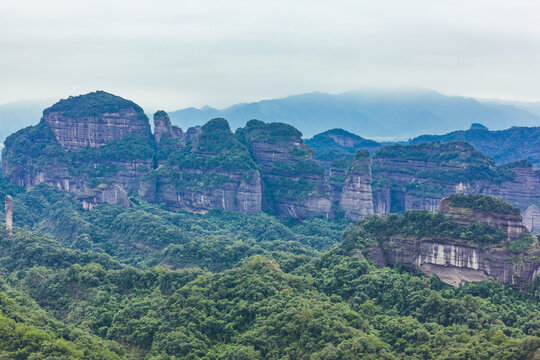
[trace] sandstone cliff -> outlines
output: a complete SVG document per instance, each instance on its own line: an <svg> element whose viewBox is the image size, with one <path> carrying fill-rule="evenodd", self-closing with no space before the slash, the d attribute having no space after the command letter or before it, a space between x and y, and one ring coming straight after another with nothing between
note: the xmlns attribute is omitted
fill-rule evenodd
<svg viewBox="0 0 540 360"><path fill-rule="evenodd" d="M76 194L87 209L102 201L129 206L128 193L137 193L141 178L154 166L154 151L148 120L140 108L130 101L102 92L98 92L63 100L44 111L44 116L38 125L29 127L10 136L6 140L2 158L2 174L12 183L29 189L40 183L45 183Z"/></svg>
<svg viewBox="0 0 540 360"><path fill-rule="evenodd" d="M391 266L396 263L402 265L407 271L421 271L427 275L436 274L443 282L455 286L467 282L475 282L490 279L512 284L518 286L523 286L534 279L540 266L539 252L536 248L534 255L524 254L516 254L503 247L476 247L450 240L433 238L420 240L407 238L394 237L383 242L383 249L377 248L372 250L374 254L379 253L376 262L378 266Z"/></svg>
<svg viewBox="0 0 540 360"><path fill-rule="evenodd" d="M421 271L427 275L436 274L444 282L456 286L464 282L479 281L490 279L521 286L533 280L540 267L540 249L537 239L528 232L523 232L518 239L509 239L506 233L492 226L472 220L465 221L460 213L458 217L451 211L450 216L440 213L433 213L423 210L406 212L402 215L375 216L363 220L345 234L344 245L352 251L356 248L368 255L379 267L399 264L408 271ZM487 222L492 222L485 218L481 218ZM509 230L504 225L502 229Z"/></svg>
<svg viewBox="0 0 540 360"><path fill-rule="evenodd" d="M476 221L496 228L506 233L509 241L517 241L523 233L529 232L523 224L519 209L512 207L499 199L484 195L470 195L456 194L441 200L437 211L451 217L457 224L470 224Z"/></svg>
<svg viewBox="0 0 540 360"><path fill-rule="evenodd" d="M239 212L248 215L260 212L262 207L262 187L260 174L250 156L247 148L232 133L226 120L222 119L214 119L205 124L201 129L199 136L189 145L182 149L172 153L157 169L149 173L141 189L141 194L147 201L163 203L172 209L184 209L191 212L204 213L213 209L222 209Z"/></svg>
<svg viewBox="0 0 540 360"><path fill-rule="evenodd" d="M339 205L345 212L346 216L355 221L370 215L374 215L373 204L373 200L371 186L371 173L369 152L365 150L357 153L353 162L348 170L341 195Z"/></svg>
<svg viewBox="0 0 540 360"><path fill-rule="evenodd" d="M425 209L436 212L440 199L454 193L479 193L498 197L513 204L524 213L529 207L540 202L540 174L532 168L531 164L525 161L498 166L492 160L475 149L471 145L462 142L428 143L407 146L397 145L384 147L376 152L372 162L373 181L372 185L375 213L380 214L387 214L391 212L402 212L406 210ZM531 225L530 229L540 227L540 220L531 216L527 223Z"/></svg>
<svg viewBox="0 0 540 360"><path fill-rule="evenodd" d="M112 141L121 139L125 137L134 135L144 137L151 136L150 126L147 117L139 106L132 102L102 91L65 99L44 110L43 117L51 129L56 139L63 149L71 151L77 151L87 147L100 147Z"/></svg>
<svg viewBox="0 0 540 360"><path fill-rule="evenodd" d="M185 143L185 135L182 130L182 129L176 126L172 125L169 117L165 111L159 111L154 114L154 134L155 142L159 145L162 138L167 137L173 139L178 139L181 143Z"/></svg>
<svg viewBox="0 0 540 360"><path fill-rule="evenodd" d="M264 202L265 206L281 217L290 217L300 219L320 215L328 217L332 215L332 203L329 188L324 178L324 173L320 166L313 160L313 152L302 141L300 132L291 126L281 123L266 123L252 119L241 132L245 142L249 148L255 162L260 165L265 188L264 195Z"/></svg>

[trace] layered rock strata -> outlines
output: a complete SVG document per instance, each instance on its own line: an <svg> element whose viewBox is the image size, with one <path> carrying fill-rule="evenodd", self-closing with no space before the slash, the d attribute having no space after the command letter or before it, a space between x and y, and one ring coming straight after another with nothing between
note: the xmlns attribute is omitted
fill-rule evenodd
<svg viewBox="0 0 540 360"><path fill-rule="evenodd" d="M473 193L491 195L513 204L524 213L529 207L540 202L540 173L532 168L531 164L524 161L498 166L491 159L474 149L471 145L461 142L451 142L446 144L432 143L406 146L398 145L382 147L375 155L372 161L373 182L372 187L375 213L383 215L392 212L399 212L424 209L436 212L440 199L454 193ZM529 229L540 228L540 218L530 216L526 223Z"/></svg>
<svg viewBox="0 0 540 360"><path fill-rule="evenodd" d="M303 143L300 132L291 126L283 123L265 123L255 120L250 120L242 131L244 141L247 145L254 160L261 168L265 191L264 203L266 208L270 208L275 213L284 218L289 217L302 219L318 215L328 217L332 216L332 204L330 190L324 178L324 173L322 169L313 159L313 153L309 147Z"/></svg>
<svg viewBox="0 0 540 360"><path fill-rule="evenodd" d="M347 173L340 199L339 205L345 212L346 216L355 221L374 214L372 193L371 188L371 173L369 153L365 150L357 153L354 160Z"/></svg>
<svg viewBox="0 0 540 360"><path fill-rule="evenodd" d="M248 215L260 212L262 208L262 184L260 174L250 157L246 146L233 136L226 119L213 119L203 126L199 135L190 145L173 153L155 170L150 173L141 190L141 194L147 201L164 203L171 209L184 209L191 212L204 213L213 209L221 209L238 212Z"/></svg>
<svg viewBox="0 0 540 360"><path fill-rule="evenodd" d="M509 241L515 241L519 239L523 233L527 233L529 232L522 222L522 216L515 214L506 214L470 208L453 206L451 200L452 196L448 199L443 199L440 203L437 211L442 213L452 218L458 224L466 225L478 221L486 225L494 227L506 233Z"/></svg>
<svg viewBox="0 0 540 360"><path fill-rule="evenodd" d="M163 111L159 111L154 114L154 136L156 144L159 145L162 138L167 137L180 140L183 143L185 143L185 135L180 127L172 125L169 117L167 113Z"/></svg>
<svg viewBox="0 0 540 360"><path fill-rule="evenodd" d="M467 282L475 282L490 279L512 284L518 286L523 286L534 279L540 265L539 250L534 251L536 255L518 254L512 254L504 247L477 248L453 241L437 239L425 239L419 240L400 237L394 237L385 241L383 249L377 247L372 250L373 257L379 267L390 266L396 263L402 265L407 271L422 271L428 276L434 273L444 282L454 286Z"/></svg>
<svg viewBox="0 0 540 360"><path fill-rule="evenodd" d="M100 147L112 141L135 135L145 137L151 136L151 132L147 117L139 106L132 102L102 91L65 99L60 101L43 112L43 118L49 126L58 142L67 151L78 151L86 147Z"/></svg>
<svg viewBox="0 0 540 360"><path fill-rule="evenodd" d="M29 189L41 183L45 183L63 190L75 193L85 208L90 208L101 202L108 202L125 206L129 205L127 193L138 193L141 178L154 167L153 145L148 120L140 108L130 101L102 92L94 92L86 95L65 99L45 110L43 118L39 124L19 131L6 139L2 157L2 174L12 183Z"/></svg>

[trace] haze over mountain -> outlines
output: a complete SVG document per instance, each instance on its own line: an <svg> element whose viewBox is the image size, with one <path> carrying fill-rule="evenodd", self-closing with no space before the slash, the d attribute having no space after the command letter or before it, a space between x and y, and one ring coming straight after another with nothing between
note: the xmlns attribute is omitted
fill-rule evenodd
<svg viewBox="0 0 540 360"><path fill-rule="evenodd" d="M2 143L7 136L16 131L27 126L34 124L40 119L44 108L49 106L55 101L51 100L40 99L36 100L21 100L0 105L0 139Z"/></svg>
<svg viewBox="0 0 540 360"><path fill-rule="evenodd" d="M540 101L533 102L515 101L508 100L490 99L478 99L478 101L488 104L508 105L516 107L527 111L535 115L540 116Z"/></svg>
<svg viewBox="0 0 540 360"><path fill-rule="evenodd" d="M473 123L482 123L492 130L506 129L513 126L540 126L540 102L516 102L492 99L487 100L456 96L447 96L431 89L409 89L366 89L337 94L315 92L249 103L240 103L220 110L209 106L198 108L191 107L169 113L172 122L185 128L206 123L210 119L220 117L227 119L233 129L244 126L248 120L257 119L270 122L275 121L288 123L298 128L308 138L333 128L342 128L361 136L383 141L405 140L424 134L442 134L461 129L467 129ZM22 128L35 123L41 118L43 109L51 105L54 100L23 100L0 105L0 138L2 142L10 134ZM154 109L145 108L146 113L152 113Z"/></svg>
<svg viewBox="0 0 540 360"><path fill-rule="evenodd" d="M480 122L492 129L502 129L514 126L540 126L540 117L515 106L491 103L484 103L471 98L456 96L447 96L432 90L424 89L400 89L396 90L364 89L338 94L331 94L316 92L290 96L285 98L265 100L252 103L242 103L220 110L207 106L199 109L189 108L171 112L170 117L173 122L183 127L201 124L212 118L219 117L226 118L231 124L232 129L242 126L250 119L258 119L269 122L276 121L289 123L303 132L305 138L332 128L342 128L362 136L382 140L405 139L427 133L444 133L463 128L468 128L472 122Z"/></svg>

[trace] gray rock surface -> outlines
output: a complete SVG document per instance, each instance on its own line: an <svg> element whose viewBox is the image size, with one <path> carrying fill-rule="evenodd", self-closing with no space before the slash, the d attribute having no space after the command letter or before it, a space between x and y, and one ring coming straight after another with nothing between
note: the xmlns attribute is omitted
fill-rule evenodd
<svg viewBox="0 0 540 360"><path fill-rule="evenodd" d="M371 186L372 179L371 174L370 159L369 154L366 150L365 152L359 152L350 167L347 173L340 200L339 205L345 212L346 216L355 221L374 214L373 201Z"/></svg>

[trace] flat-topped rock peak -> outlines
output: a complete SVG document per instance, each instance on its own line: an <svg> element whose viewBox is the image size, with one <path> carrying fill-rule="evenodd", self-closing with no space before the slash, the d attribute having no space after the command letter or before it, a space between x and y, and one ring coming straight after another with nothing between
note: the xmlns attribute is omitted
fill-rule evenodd
<svg viewBox="0 0 540 360"><path fill-rule="evenodd" d="M103 91L90 93L61 100L52 106L44 110L43 117L51 129L55 137L64 150L78 151L86 147L100 147L110 142L134 135L145 137L152 136L148 119L141 108L133 102Z"/></svg>
<svg viewBox="0 0 540 360"><path fill-rule="evenodd" d="M477 221L496 228L505 232L508 236L508 240L515 241L519 239L522 233L529 233L522 221L522 217L519 209L497 198L480 194L455 194L441 200L437 211L451 217L455 221L460 224L467 225Z"/></svg>

